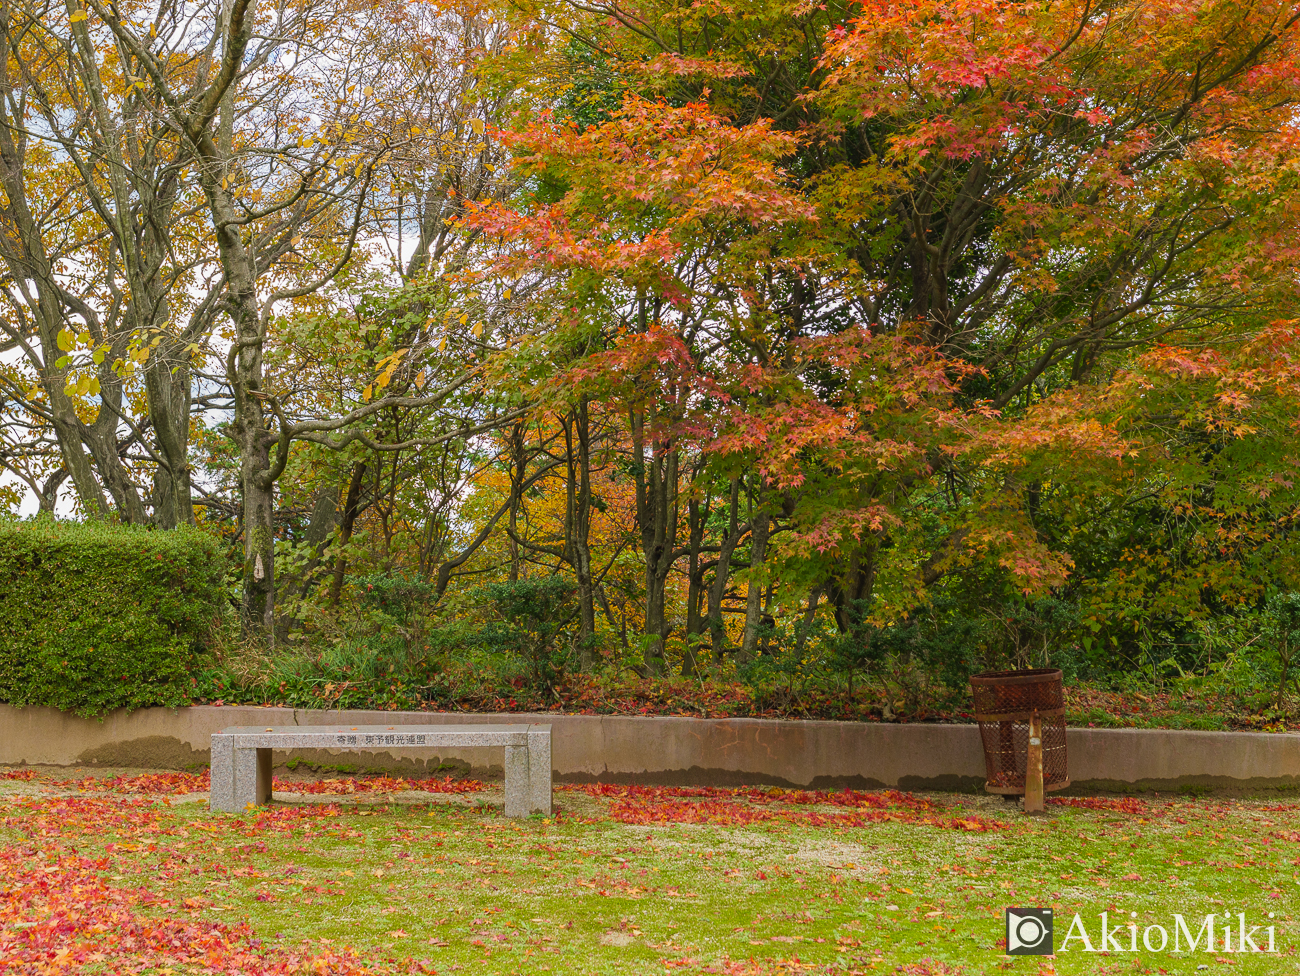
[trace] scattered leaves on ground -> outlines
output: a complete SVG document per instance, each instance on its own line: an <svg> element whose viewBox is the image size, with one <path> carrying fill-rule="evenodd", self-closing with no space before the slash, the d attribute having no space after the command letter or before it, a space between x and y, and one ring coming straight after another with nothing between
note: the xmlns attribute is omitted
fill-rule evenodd
<svg viewBox="0 0 1300 976"><path fill-rule="evenodd" d="M753 976L894 974L954 976L1010 970L1022 973L1143 972L1130 960L1060 955L1053 961L1007 958L998 945L1005 906L1051 904L1060 918L1137 911L1152 919L1220 910L1277 915L1279 949L1296 952L1295 873L1300 861L1300 804L1157 797L1051 797L1045 818L1022 818L994 798L859 791L588 785L557 787L558 816L508 821L499 811L499 787L473 781L346 778L288 785L302 798L233 816L209 814L201 798L205 776L182 773L67 778L24 768L0 776L0 974L116 973L164 976L192 973L273 974L461 973L475 976L585 973ZM1234 973L1273 976L1279 959L1233 955ZM472 807L421 793L478 795Z"/></svg>

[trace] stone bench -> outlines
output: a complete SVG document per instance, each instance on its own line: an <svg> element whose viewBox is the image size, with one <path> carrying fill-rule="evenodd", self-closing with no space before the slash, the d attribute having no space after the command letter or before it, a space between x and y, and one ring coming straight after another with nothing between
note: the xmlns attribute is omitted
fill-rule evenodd
<svg viewBox="0 0 1300 976"><path fill-rule="evenodd" d="M249 806L269 802L272 788L272 750L314 749L372 751L402 748L461 747L505 747L505 814L514 818L536 813L552 815L551 725L547 724L513 725L474 724L470 725L424 725L382 726L232 727L211 735L211 777L210 810L239 813Z"/></svg>

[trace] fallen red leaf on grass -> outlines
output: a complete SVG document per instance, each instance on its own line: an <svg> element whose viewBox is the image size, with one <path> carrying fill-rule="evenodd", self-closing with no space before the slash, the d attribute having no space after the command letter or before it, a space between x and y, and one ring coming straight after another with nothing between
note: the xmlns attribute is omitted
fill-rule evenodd
<svg viewBox="0 0 1300 976"><path fill-rule="evenodd" d="M133 776L123 775L111 778L88 776L78 780L54 780L51 785L74 788L86 792L111 792L144 795L179 795L209 791L209 773L205 771L198 774L183 772L153 773Z"/></svg>
<svg viewBox="0 0 1300 976"><path fill-rule="evenodd" d="M112 884L103 873L118 867L117 851L133 858L135 852L162 850L185 826L165 819L166 811L141 798L45 797L21 799L2 825L23 839L0 847L0 974L53 974L78 972L88 967L117 974L176 969L244 976L281 976L302 971L327 976L363 976L394 972L390 961L382 965L364 957L350 947L294 950L264 945L246 923L232 925L195 918L178 918L172 913L201 908L201 899L173 900L137 886ZM253 827L263 830L290 823L301 825L323 817L339 817L338 809L328 808L289 808L258 817ZM87 833L101 836L107 832L119 838L105 847L105 855L91 859L72 850ZM222 820L210 829L245 832L248 823ZM405 971L419 971L412 961Z"/></svg>
<svg viewBox="0 0 1300 976"><path fill-rule="evenodd" d="M313 795L389 794L409 791L442 794L476 793L487 788L477 780L458 780L451 777L415 779L372 776L351 778L333 778L320 781L274 780L272 790L283 793ZM76 780L53 780L50 785L77 789L84 792L109 792L133 795L181 795L210 791L210 774L206 770L200 773L174 772L103 778L91 776ZM30 775L10 776L6 778L33 779L36 771L26 771Z"/></svg>
<svg viewBox="0 0 1300 976"><path fill-rule="evenodd" d="M758 804L781 803L795 805L827 805L860 808L886 808L900 807L931 811L942 809L935 801L896 790L866 791L853 790L831 791L788 789L784 788L647 786L626 784L601 784L597 783L560 788L581 791L589 795L611 798L627 798L657 801L667 799L743 800Z"/></svg>
<svg viewBox="0 0 1300 976"><path fill-rule="evenodd" d="M666 787L608 784L593 784L566 788L611 800L609 814L612 819L631 824L668 823L697 823L735 826L767 822L782 822L809 826L860 827L889 821L976 832L1003 829L1008 825L977 816L945 816L944 807L932 800L893 790L873 792L846 790L835 792L766 788ZM763 808L777 803L795 806L817 805L848 808L844 813Z"/></svg>
<svg viewBox="0 0 1300 976"><path fill-rule="evenodd" d="M959 976L967 971L961 967L952 967L945 963L928 959L924 959L917 963L903 965L896 968L893 972L910 976Z"/></svg>
<svg viewBox="0 0 1300 976"><path fill-rule="evenodd" d="M670 823L693 823L735 826L769 822L782 822L806 826L827 827L862 827L874 824L893 822L975 832L1005 829L1009 825L977 816L951 817L905 810L876 810L866 809L853 813L822 813L811 811L780 811L756 809L741 804L707 800L696 802L661 803L630 801L617 801L611 804L609 813L612 819L629 824Z"/></svg>
<svg viewBox="0 0 1300 976"><path fill-rule="evenodd" d="M365 793L388 794L402 792L419 792L441 794L454 794L478 792L488 788L477 780L455 779L449 775L442 778L410 779L383 777L325 779L321 781L290 781L275 779L273 790L280 792L299 794L346 794Z"/></svg>
<svg viewBox="0 0 1300 976"><path fill-rule="evenodd" d="M1143 800L1132 798L1074 797L1051 797L1046 800L1046 804L1096 810L1108 810L1141 817L1149 817L1159 814L1163 811L1153 810L1150 804Z"/></svg>

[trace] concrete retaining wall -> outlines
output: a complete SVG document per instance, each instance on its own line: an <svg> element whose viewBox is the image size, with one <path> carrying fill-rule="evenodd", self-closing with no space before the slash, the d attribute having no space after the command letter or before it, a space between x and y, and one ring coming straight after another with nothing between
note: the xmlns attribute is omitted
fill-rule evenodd
<svg viewBox="0 0 1300 976"><path fill-rule="evenodd" d="M713 785L765 784L814 788L983 789L984 769L978 730L975 726L566 715L423 713L367 711L326 712L238 706L146 709L88 721L53 709L0 706L0 764L102 765L182 769L208 763L209 735L228 726L449 724L549 722L554 728L553 761L556 781ZM1176 789L1191 786L1240 789L1300 789L1300 735L1143 730L1070 729L1067 738L1072 794L1097 790ZM448 767L485 777L500 774L499 750L358 753L327 750L297 754L304 761L329 768L381 769L408 775L427 775ZM276 754L278 766L290 757Z"/></svg>

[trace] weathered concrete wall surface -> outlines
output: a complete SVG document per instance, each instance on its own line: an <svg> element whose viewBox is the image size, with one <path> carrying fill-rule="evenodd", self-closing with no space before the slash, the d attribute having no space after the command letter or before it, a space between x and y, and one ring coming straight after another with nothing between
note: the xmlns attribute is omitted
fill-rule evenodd
<svg viewBox="0 0 1300 976"><path fill-rule="evenodd" d="M149 709L90 721L46 708L18 708L0 704L0 764L105 765L180 769L207 763L210 734L230 726L332 725L337 726L449 723L550 723L553 727L553 764L557 781L719 785L764 784L821 788L834 787L981 790L985 771L978 732L975 726L655 717L409 713L370 711L327 712L238 706ZM1300 788L1300 735L1139 730L1069 729L1069 767L1075 793L1095 789L1171 789L1192 785L1235 788ZM295 755L307 762L328 767L387 770L408 775L427 775L448 767L482 776L499 775L502 759L498 749L358 753L323 750ZM290 757L277 754L277 765Z"/></svg>

